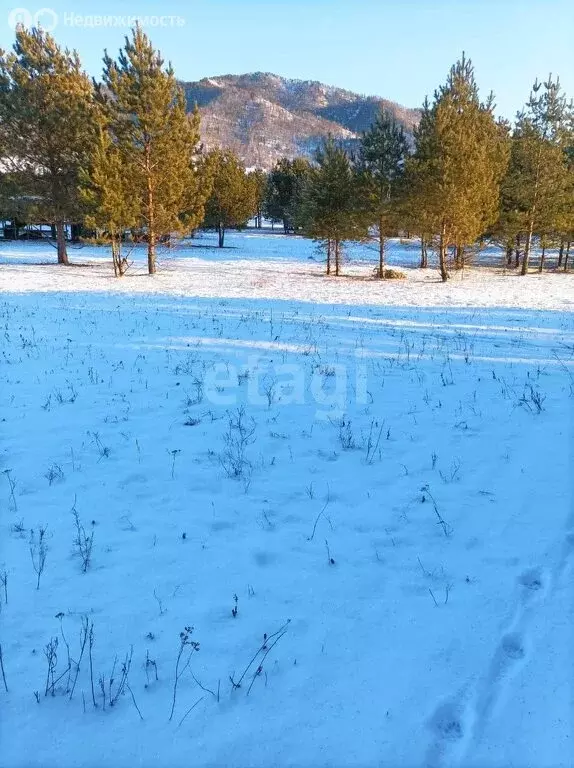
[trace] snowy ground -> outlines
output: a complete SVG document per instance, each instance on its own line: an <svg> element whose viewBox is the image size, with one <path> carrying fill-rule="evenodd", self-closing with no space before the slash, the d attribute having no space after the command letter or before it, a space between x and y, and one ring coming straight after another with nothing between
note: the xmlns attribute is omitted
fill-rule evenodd
<svg viewBox="0 0 574 768"><path fill-rule="evenodd" d="M142 253L127 279L115 282L98 248L71 255L89 266L68 269L40 263L55 260L49 245L0 245L1 388L0 419L0 640L8 693L0 680L1 766L373 766L555 767L573 765L574 501L572 489L574 374L574 277L554 274L521 278L491 270L470 270L443 287L434 271L413 270L418 250L394 244L388 261L408 272L408 280L382 284L367 279L377 254L356 248L347 279L327 279L310 243L281 237L238 235L228 239L233 249L190 248L163 259L161 272L153 280L143 275ZM47 646L58 638L56 665L48 676ZM41 527L48 549L38 582ZM93 631L93 647L80 652L84 627ZM94 537L85 574L78 541L86 548ZM132 658L127 683L121 675L126 656Z"/></svg>
<svg viewBox="0 0 574 768"><path fill-rule="evenodd" d="M344 265L345 280L324 280L324 257L311 241L262 233L226 235L227 247L222 251L216 247L216 238L207 234L171 251L164 249L160 254L158 275L151 282L148 278L144 252L140 246L132 255L134 263L125 282L111 280L109 249L82 247L70 250L70 261L89 267L85 269L62 270L55 264L54 249L45 244L0 243L0 288L16 281L19 291L99 291L149 295L153 293L200 297L298 300L330 304L378 304L398 306L491 307L528 307L534 309L574 310L573 276L561 273L530 274L528 295L523 281L515 272L499 269L502 259L500 252L493 248L486 249L479 258L484 267L453 273L452 279L438 290L439 277L431 251L429 255L432 269L419 270L419 245L414 241L407 245L394 241L388 243L387 266L397 267L408 275L408 280L382 282L371 278L379 260L376 246L356 245L347 248L348 262ZM549 252L546 263L551 266L556 255Z"/></svg>

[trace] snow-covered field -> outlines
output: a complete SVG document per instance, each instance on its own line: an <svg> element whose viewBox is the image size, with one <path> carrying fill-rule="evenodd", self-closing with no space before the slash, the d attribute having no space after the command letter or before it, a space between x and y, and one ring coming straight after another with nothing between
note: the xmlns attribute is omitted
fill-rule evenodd
<svg viewBox="0 0 574 768"><path fill-rule="evenodd" d="M70 255L86 267L58 268L49 245L0 244L1 391L0 412L0 643L8 693L0 679L0 764L4 766L71 766L434 766L555 768L574 764L573 706L574 605L572 588L574 554L573 435L574 373L574 278L568 275L516 276L493 270L470 270L443 286L434 271L410 269L418 260L417 246L392 245L389 263L406 269L408 280L382 283L368 279L377 253L356 247L347 279L327 279L311 243L277 236L234 235L222 255L205 239L164 257L156 278L143 275L143 252L124 281L115 281L100 249L86 248Z"/></svg>
<svg viewBox="0 0 574 768"><path fill-rule="evenodd" d="M216 240L210 233L187 242L186 247L160 251L159 272L151 282L146 275L145 253L141 247L129 256L135 260L127 281L117 283L111 280L109 249L88 247L70 249L70 261L90 267L86 269L61 270L55 265L54 249L45 244L25 243L5 243L0 245L0 285L16 283L20 291L99 291L149 295L155 293L208 298L234 298L291 300L327 304L462 307L527 307L533 309L574 310L573 276L556 273L530 274L527 293L523 281L513 272L504 273L499 267L502 262L501 252L493 248L484 249L480 262L491 267L454 273L450 282L437 288L439 278L432 252L428 252L432 269L419 270L419 245L414 240L406 246L394 240L387 245L387 266L396 267L408 273L408 281L378 281L371 278L378 261L377 246L352 245L347 248L348 260L344 267L346 278L341 280L324 280L324 257L310 240L261 233L235 234L226 235L227 247L222 251L216 247ZM547 264L551 265L557 254L548 252Z"/></svg>

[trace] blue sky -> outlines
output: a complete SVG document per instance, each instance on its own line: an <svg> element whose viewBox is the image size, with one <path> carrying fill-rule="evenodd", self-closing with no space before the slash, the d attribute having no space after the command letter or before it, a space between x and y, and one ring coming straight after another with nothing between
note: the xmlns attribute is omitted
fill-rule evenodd
<svg viewBox="0 0 574 768"><path fill-rule="evenodd" d="M0 18L0 46L9 47L13 34L8 23L9 12L17 6L33 13L48 5L59 18L54 34L60 43L77 48L89 73L99 75L103 47L115 55L127 30L117 26L105 28L85 28L64 23L69 14L123 16L179 16L186 24L146 30L156 45L172 63L179 78L189 80L221 74L266 71L295 78L312 79L363 93L380 95L408 106L416 106L444 80L449 68L464 49L473 60L482 92L494 91L499 113L511 119L525 101L534 78L558 73L568 94L574 96L574 61L572 57L572 35L574 28L574 0L161 0L100 0L96 3L67 0L1 0L4 12Z"/></svg>

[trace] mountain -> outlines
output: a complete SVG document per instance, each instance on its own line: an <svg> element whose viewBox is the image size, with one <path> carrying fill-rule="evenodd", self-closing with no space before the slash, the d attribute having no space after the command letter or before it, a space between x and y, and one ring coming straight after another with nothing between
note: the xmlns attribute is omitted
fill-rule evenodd
<svg viewBox="0 0 574 768"><path fill-rule="evenodd" d="M253 73L241 75L228 75L182 83L190 111L196 103L200 110L202 139L207 148L220 146L234 150L248 167L271 168L279 157L311 156L323 138L330 134L335 138L351 145L357 140L361 132L368 129L382 106L391 111L410 133L421 115L418 110L407 108L378 97L361 95L313 81L291 80L267 73Z"/></svg>

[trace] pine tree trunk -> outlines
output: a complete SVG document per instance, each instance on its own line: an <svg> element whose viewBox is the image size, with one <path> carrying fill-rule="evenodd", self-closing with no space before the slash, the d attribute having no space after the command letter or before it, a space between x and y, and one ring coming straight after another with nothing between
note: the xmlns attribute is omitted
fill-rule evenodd
<svg viewBox="0 0 574 768"><path fill-rule="evenodd" d="M155 274L157 270L156 263L156 243L155 220L153 209L153 192L150 187L148 191L149 214L148 219L148 274L151 275Z"/></svg>
<svg viewBox="0 0 574 768"><path fill-rule="evenodd" d="M151 275L155 274L157 270L156 261L156 254L155 233L151 227L148 233L148 274Z"/></svg>
<svg viewBox="0 0 574 768"><path fill-rule="evenodd" d="M559 269L562 265L564 253L564 239L561 239L560 247L559 252L558 259L558 263L557 265Z"/></svg>
<svg viewBox="0 0 574 768"><path fill-rule="evenodd" d="M328 239L327 242L327 275L330 275L331 271L331 255L332 243L330 239Z"/></svg>
<svg viewBox="0 0 574 768"><path fill-rule="evenodd" d="M568 262L570 253L571 241L567 241L567 247L565 252L564 261L564 272L567 272L568 268Z"/></svg>
<svg viewBox="0 0 574 768"><path fill-rule="evenodd" d="M464 251L462 246L458 245L455 248L455 268L458 270L462 269L464 265Z"/></svg>
<svg viewBox="0 0 574 768"><path fill-rule="evenodd" d="M114 272L116 277L123 277L127 269L127 261L122 256L122 245L121 236L116 237L113 235L111 243Z"/></svg>
<svg viewBox="0 0 574 768"><path fill-rule="evenodd" d="M224 246L225 232L225 228L222 222L219 222L218 229L218 242L219 248L223 248Z"/></svg>
<svg viewBox="0 0 574 768"><path fill-rule="evenodd" d="M381 216L379 223L379 279L385 279L385 265L384 261L385 251L385 238L383 232L384 221Z"/></svg>
<svg viewBox="0 0 574 768"><path fill-rule="evenodd" d="M531 218L528 232L526 240L523 258L522 263L521 275L523 276L528 273L529 260L532 244L534 224L534 220Z"/></svg>
<svg viewBox="0 0 574 768"><path fill-rule="evenodd" d="M505 264L506 267L510 267L512 266L512 262L513 250L514 252L512 241L510 241L507 245L506 247Z"/></svg>
<svg viewBox="0 0 574 768"><path fill-rule="evenodd" d="M340 273L340 241L337 239L335 239L335 276L339 277Z"/></svg>
<svg viewBox="0 0 574 768"><path fill-rule="evenodd" d="M538 268L539 273L542 273L544 265L545 260L546 248L546 242L543 243L543 244L540 262L539 265L539 270Z"/></svg>
<svg viewBox="0 0 574 768"><path fill-rule="evenodd" d="M57 254L58 264L69 265L65 234L65 225L63 221L60 221L56 223Z"/></svg>
<svg viewBox="0 0 574 768"><path fill-rule="evenodd" d="M150 276L156 273L156 251L155 208L154 193L151 174L150 146L146 146L147 192L148 235L148 272Z"/></svg>
<svg viewBox="0 0 574 768"><path fill-rule="evenodd" d="M520 249L521 245L521 238L520 234L517 234L516 237L515 261L515 265L514 263L515 268L518 268L520 263L520 259L521 253Z"/></svg>
<svg viewBox="0 0 574 768"><path fill-rule="evenodd" d="M530 252L531 253L535 222L535 218L537 214L539 193L541 168L542 164L542 142L539 145L537 156L535 181L534 186L532 204L528 213L529 217L529 227L526 240L521 271L521 275L525 276L528 272Z"/></svg>
<svg viewBox="0 0 574 768"><path fill-rule="evenodd" d="M449 277L446 264L448 244L446 236L446 223L443 222L441 230L439 248L439 263L441 278L443 282L447 281Z"/></svg>
<svg viewBox="0 0 574 768"><path fill-rule="evenodd" d="M424 233L421 236L421 253L420 268L427 268L428 264L428 260L427 245Z"/></svg>
<svg viewBox="0 0 574 768"><path fill-rule="evenodd" d="M115 238L112 237L111 245L114 274L116 278L121 276L120 272L119 251L118 243Z"/></svg>

